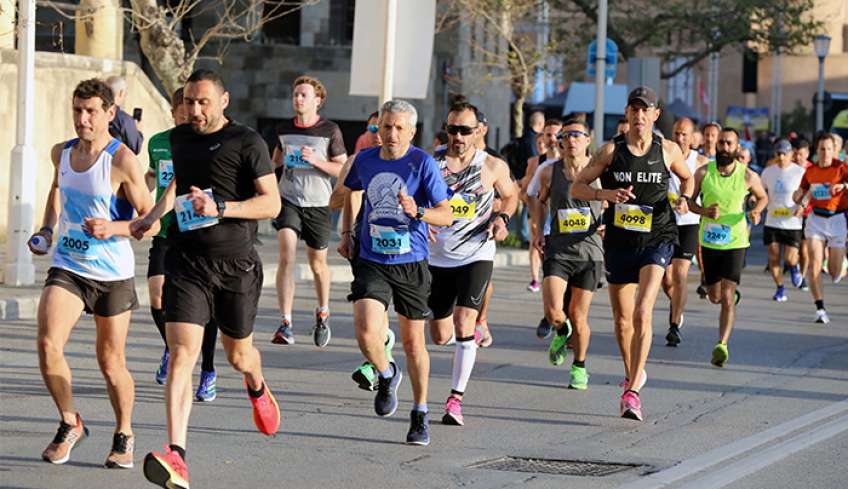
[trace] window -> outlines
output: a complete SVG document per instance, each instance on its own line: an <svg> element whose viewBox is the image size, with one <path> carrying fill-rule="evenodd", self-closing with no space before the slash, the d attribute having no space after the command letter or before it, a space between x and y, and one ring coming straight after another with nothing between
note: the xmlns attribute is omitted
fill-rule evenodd
<svg viewBox="0 0 848 489"><path fill-rule="evenodd" d="M275 1L265 1L263 8L263 18L274 17L262 26L262 37L265 42L298 45L300 44L300 32L301 10L290 6L284 6L285 2L279 0Z"/></svg>
<svg viewBox="0 0 848 489"><path fill-rule="evenodd" d="M329 28L329 33L330 43L336 45L352 45L354 24L355 0L330 0Z"/></svg>

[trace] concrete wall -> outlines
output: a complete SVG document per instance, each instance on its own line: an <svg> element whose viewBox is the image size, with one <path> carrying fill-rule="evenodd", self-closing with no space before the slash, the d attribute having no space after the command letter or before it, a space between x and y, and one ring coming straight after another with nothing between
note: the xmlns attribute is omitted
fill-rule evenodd
<svg viewBox="0 0 848 489"><path fill-rule="evenodd" d="M34 225L40 224L45 201L52 178L52 167L49 155L50 149L55 143L75 137L71 113L71 95L74 88L81 80L118 74L125 76L128 83L128 95L124 106L129 113L135 107L143 107L143 131L145 135L145 143L139 164L146 168L148 163L146 151L147 140L151 135L172 126L169 104L156 90L136 64L64 54L39 52L36 56L35 71L35 134L34 143L37 155L37 199ZM9 158L16 140L17 50L0 50L0 100L7 101L0 106L0 197L0 240L5 242L8 205Z"/></svg>

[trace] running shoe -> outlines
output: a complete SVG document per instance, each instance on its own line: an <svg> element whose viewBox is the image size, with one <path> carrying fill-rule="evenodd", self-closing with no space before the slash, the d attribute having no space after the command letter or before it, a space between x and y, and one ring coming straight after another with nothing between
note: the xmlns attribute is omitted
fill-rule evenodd
<svg viewBox="0 0 848 489"><path fill-rule="evenodd" d="M82 422L80 415L77 412L75 425L71 425L61 421L53 440L42 453L42 459L53 464L64 464L69 460L70 454L73 448L84 440L89 434L89 430Z"/></svg>
<svg viewBox="0 0 848 489"><path fill-rule="evenodd" d="M553 329L547 319L543 317L538 324L536 330L536 335L540 340L544 340L550 337Z"/></svg>
<svg viewBox="0 0 848 489"><path fill-rule="evenodd" d="M816 312L816 318L815 323L822 324L829 324L830 320L825 309L818 309Z"/></svg>
<svg viewBox="0 0 848 489"><path fill-rule="evenodd" d="M809 291L809 287L805 279L802 279L801 283L799 286L799 288L803 291Z"/></svg>
<svg viewBox="0 0 848 489"><path fill-rule="evenodd" d="M742 295L740 291L737 289L736 291L735 289L734 298L735 298L734 305L738 305L741 300Z"/></svg>
<svg viewBox="0 0 848 489"><path fill-rule="evenodd" d="M164 488L171 489L190 489L189 482L189 475L186 463L181 456L177 452L172 450L166 445L163 452L154 451L147 454L144 459L143 470L146 479L152 483Z"/></svg>
<svg viewBox="0 0 848 489"><path fill-rule="evenodd" d="M589 375L585 367L579 367L572 364L570 371L570 382L568 386L569 389L580 390L586 390L588 387L588 383Z"/></svg>
<svg viewBox="0 0 848 489"><path fill-rule="evenodd" d="M263 390L260 397L255 398L249 394L250 388L245 380L245 386L248 391L248 396L251 402L253 409L253 416L254 422L258 430L265 435L272 436L278 431L280 423L280 410L277 402L266 382L263 385Z"/></svg>
<svg viewBox="0 0 848 489"><path fill-rule="evenodd" d="M640 391L645 385L648 378L646 369L643 369L641 379L639 384L636 389ZM626 377L623 382L618 386L623 388L624 392L630 389L629 381Z"/></svg>
<svg viewBox="0 0 848 489"><path fill-rule="evenodd" d="M155 380L157 384L162 385L166 383L168 369L169 357L169 351L167 347L166 347L163 352L160 363L155 375Z"/></svg>
<svg viewBox="0 0 848 489"><path fill-rule="evenodd" d="M213 402L216 398L216 385L217 375L214 369L211 371L201 371L200 382L195 396L195 400L201 402Z"/></svg>
<svg viewBox="0 0 848 489"><path fill-rule="evenodd" d="M386 417L393 415L396 411L398 406L397 389L401 382L403 377L402 373L393 360L388 365L394 370L394 375L390 378L386 379L378 375L378 381L377 394L374 400L374 406L377 416Z"/></svg>
<svg viewBox="0 0 848 489"><path fill-rule="evenodd" d="M675 324L671 324L669 328L668 332L665 338L667 342L665 346L676 347L681 343L682 339L682 335L679 326Z"/></svg>
<svg viewBox="0 0 848 489"><path fill-rule="evenodd" d="M329 317L329 313L316 310L315 314L316 320L313 330L313 340L315 345L320 348L325 347L329 342L331 338L331 332L328 321Z"/></svg>
<svg viewBox="0 0 848 489"><path fill-rule="evenodd" d="M708 294L708 293L706 289L703 284L702 284L697 287L696 291L699 297L699 298L703 300L707 298Z"/></svg>
<svg viewBox="0 0 848 489"><path fill-rule="evenodd" d="M360 389L368 391L372 391L376 390L378 384L377 380L378 374L371 362L365 361L352 373L351 377Z"/></svg>
<svg viewBox="0 0 848 489"><path fill-rule="evenodd" d="M540 291L540 285L538 281L537 280L533 280L528 284L527 289L529 291L535 293Z"/></svg>
<svg viewBox="0 0 848 489"><path fill-rule="evenodd" d="M548 357L549 363L554 366L558 366L564 364L566 353L566 344L572 333L570 322L566 321L561 327L566 329L562 335L558 330L554 335L549 346Z"/></svg>
<svg viewBox="0 0 848 489"><path fill-rule="evenodd" d="M712 352L711 364L717 367L724 367L729 358L729 354L728 349L726 345L721 343L717 343Z"/></svg>
<svg viewBox="0 0 848 489"><path fill-rule="evenodd" d="M475 327L475 341L479 346L483 348L487 348L491 346L493 342L493 338L487 323L485 322L478 322Z"/></svg>
<svg viewBox="0 0 848 489"><path fill-rule="evenodd" d="M287 345L291 345L295 343L295 339L293 335L293 328L288 320L282 320L280 325L274 335L272 339L272 343L276 344Z"/></svg>
<svg viewBox="0 0 848 489"><path fill-rule="evenodd" d="M406 442L407 444L424 446L429 445L430 441L429 432L429 414L424 412L413 410L410 414L410 427L407 435Z"/></svg>
<svg viewBox="0 0 848 489"><path fill-rule="evenodd" d="M800 267L798 265L789 268L790 273L791 277L791 281L794 287L798 288L802 286L803 281L803 277L800 272Z"/></svg>
<svg viewBox="0 0 848 489"><path fill-rule="evenodd" d="M777 302L786 302L788 299L787 295L786 295L784 287L777 287L776 292L773 297L773 300Z"/></svg>
<svg viewBox="0 0 848 489"><path fill-rule="evenodd" d="M133 468L134 436L118 432L113 435L113 442L111 451L103 465L107 468L118 468L129 469Z"/></svg>
<svg viewBox="0 0 848 489"><path fill-rule="evenodd" d="M459 398L452 395L447 398L445 409L445 413L442 419L442 423L446 425L459 426L464 426L464 419L461 412L462 402Z"/></svg>
<svg viewBox="0 0 848 489"><path fill-rule="evenodd" d="M628 390L622 394L620 401L620 410L622 418L630 419L640 421L644 420L641 410L641 402L639 396L636 392Z"/></svg>

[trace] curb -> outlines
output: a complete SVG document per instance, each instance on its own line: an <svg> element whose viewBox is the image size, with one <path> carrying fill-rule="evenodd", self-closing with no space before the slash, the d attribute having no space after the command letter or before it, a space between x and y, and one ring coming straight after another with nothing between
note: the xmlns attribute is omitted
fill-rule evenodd
<svg viewBox="0 0 848 489"><path fill-rule="evenodd" d="M0 321L11 321L32 320L36 317L40 295L0 299ZM529 253L525 250L499 248L493 263L494 268L529 265ZM349 283L354 279L350 268L347 264L329 265L331 276L331 283ZM275 263L263 265L263 271L264 275L263 288L274 288L276 284L276 276L278 265ZM300 263L295 266L294 275L295 280L299 282L308 282L312 280L312 273L308 264ZM137 280L136 292L140 306L149 306L149 295L146 280Z"/></svg>

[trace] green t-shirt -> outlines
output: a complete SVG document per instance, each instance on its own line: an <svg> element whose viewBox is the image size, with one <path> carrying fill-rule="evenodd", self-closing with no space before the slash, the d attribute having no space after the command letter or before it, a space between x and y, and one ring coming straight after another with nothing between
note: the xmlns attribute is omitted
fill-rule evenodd
<svg viewBox="0 0 848 489"><path fill-rule="evenodd" d="M730 175L724 176L720 174L715 162L708 163L707 169L701 184L702 207L706 208L718 203L719 209L719 218L715 220L702 215L700 223L700 243L702 247L719 250L725 250L745 248L749 247L749 236L744 205L748 191L746 180L746 165L736 161L734 170Z"/></svg>
<svg viewBox="0 0 848 489"><path fill-rule="evenodd" d="M148 148L150 167L154 174L156 179L156 197L157 202L174 176L170 138L171 128L153 136L148 143ZM167 238L167 230L174 218L174 214L172 210L160 219L160 232L156 235L163 238Z"/></svg>

